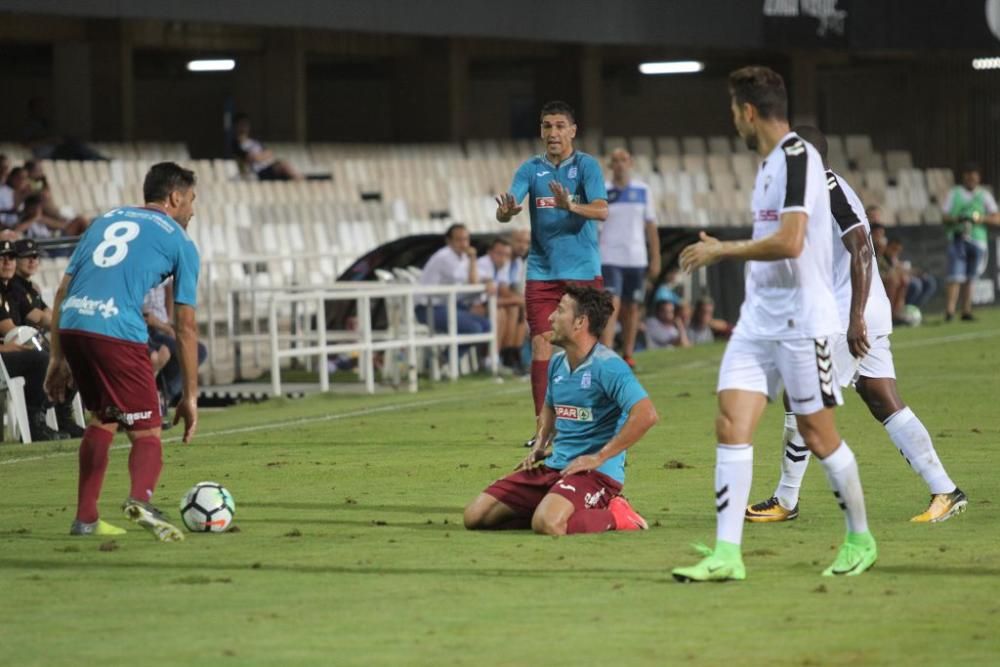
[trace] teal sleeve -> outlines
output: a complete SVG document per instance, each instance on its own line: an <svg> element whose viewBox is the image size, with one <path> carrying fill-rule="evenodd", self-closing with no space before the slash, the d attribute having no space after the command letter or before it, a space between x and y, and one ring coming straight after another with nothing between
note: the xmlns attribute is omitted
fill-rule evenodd
<svg viewBox="0 0 1000 667"><path fill-rule="evenodd" d="M631 370L623 360L617 359L614 363L610 363L605 366L602 375L602 384L606 394L615 402L623 414L628 414L638 402L648 397L647 393Z"/></svg>
<svg viewBox="0 0 1000 667"><path fill-rule="evenodd" d="M182 240L174 270L174 299L175 303L187 305L194 307L197 303L197 290L200 268L200 258L194 243L189 240Z"/></svg>
<svg viewBox="0 0 1000 667"><path fill-rule="evenodd" d="M520 204L528 193L530 189L532 174L532 166L531 161L526 161L516 171L510 188L510 192L513 196L516 202Z"/></svg>
<svg viewBox="0 0 1000 667"><path fill-rule="evenodd" d="M600 200L607 201L608 197L603 174L600 165L595 158L589 157L584 162L584 177L583 182L586 199L586 203L591 203Z"/></svg>

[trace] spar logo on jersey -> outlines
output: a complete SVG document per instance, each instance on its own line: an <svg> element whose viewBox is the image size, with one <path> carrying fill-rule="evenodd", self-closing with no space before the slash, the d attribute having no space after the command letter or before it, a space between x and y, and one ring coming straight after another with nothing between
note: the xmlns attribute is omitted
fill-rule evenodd
<svg viewBox="0 0 1000 667"><path fill-rule="evenodd" d="M554 405L556 418L574 421L589 422L593 421L593 413L591 408L566 405Z"/></svg>
<svg viewBox="0 0 1000 667"><path fill-rule="evenodd" d="M759 210L755 212L755 222L775 222L779 220L779 214L777 210Z"/></svg>
<svg viewBox="0 0 1000 667"><path fill-rule="evenodd" d="M535 205L537 209L548 209L557 208L555 196L549 196L547 197L535 197ZM579 197L573 194L570 198L571 203L579 203Z"/></svg>
<svg viewBox="0 0 1000 667"><path fill-rule="evenodd" d="M113 297L106 300L93 299L86 296L74 296L66 299L62 306L62 310L76 309L80 315L89 316L99 314L106 319L117 316L120 312L114 301Z"/></svg>

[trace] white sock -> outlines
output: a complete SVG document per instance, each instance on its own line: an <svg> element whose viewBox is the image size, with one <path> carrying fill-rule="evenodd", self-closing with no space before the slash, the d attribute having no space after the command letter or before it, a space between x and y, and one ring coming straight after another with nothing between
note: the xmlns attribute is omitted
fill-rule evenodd
<svg viewBox="0 0 1000 667"><path fill-rule="evenodd" d="M810 457L810 452L798 430L794 413L785 413L784 450L781 463L781 477L774 495L777 497L781 506L788 510L794 509L798 503L801 483L807 469Z"/></svg>
<svg viewBox="0 0 1000 667"><path fill-rule="evenodd" d="M854 533L863 533L868 531L865 503L856 460L852 451L845 442L841 441L840 445L832 454L821 460L826 472L830 484L841 508L844 512L848 531Z"/></svg>
<svg viewBox="0 0 1000 667"><path fill-rule="evenodd" d="M934 448L930 434L922 423L908 406L885 419L884 426L890 438L913 469L923 478L932 494L949 493L957 487L945 470Z"/></svg>
<svg viewBox="0 0 1000 667"><path fill-rule="evenodd" d="M749 498L753 468L753 449L749 444L729 445L717 444L717 462L715 472L715 498L717 513L717 539L739 545L741 542L746 508Z"/></svg>

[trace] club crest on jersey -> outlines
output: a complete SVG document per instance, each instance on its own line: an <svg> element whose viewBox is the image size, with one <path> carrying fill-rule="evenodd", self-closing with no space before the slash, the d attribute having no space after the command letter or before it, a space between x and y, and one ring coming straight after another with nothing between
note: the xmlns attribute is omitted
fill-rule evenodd
<svg viewBox="0 0 1000 667"><path fill-rule="evenodd" d="M593 421L593 414L591 408L566 405L554 405L556 417L559 419L564 419L574 421L589 422Z"/></svg>
<svg viewBox="0 0 1000 667"><path fill-rule="evenodd" d="M587 389L591 387L592 380L592 376L590 371L586 371L582 376L580 385L581 389Z"/></svg>
<svg viewBox="0 0 1000 667"><path fill-rule="evenodd" d="M567 178L572 180L577 178L578 170L577 166L573 166L568 170L567 174Z"/></svg>

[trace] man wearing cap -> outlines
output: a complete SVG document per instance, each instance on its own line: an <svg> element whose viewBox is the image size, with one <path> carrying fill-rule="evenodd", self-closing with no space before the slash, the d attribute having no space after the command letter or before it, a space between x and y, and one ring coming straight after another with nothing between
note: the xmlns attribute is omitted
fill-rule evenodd
<svg viewBox="0 0 1000 667"><path fill-rule="evenodd" d="M25 379L24 392L30 432L32 441L58 440L70 437L70 432L83 431L72 422L71 393L64 404L56 406L57 421L61 427L70 431L55 431L48 427L45 417L48 405L45 396L43 384L49 360L48 352L37 347L31 343L21 344L13 342L0 344L0 354L9 377L21 377ZM0 243L0 337L5 336L16 327L37 322L41 312L31 306L28 296L13 280L16 269L17 252L14 242L3 239Z"/></svg>
<svg viewBox="0 0 1000 667"><path fill-rule="evenodd" d="M47 329L51 327L51 310L42 297L40 287L32 280L39 267L40 250L35 239L20 239L15 242L15 249L17 253L16 274L12 281L14 285L21 288L27 296L33 310L37 312L35 325Z"/></svg>

